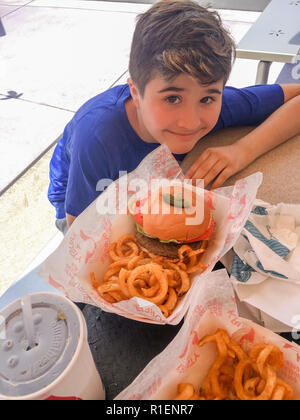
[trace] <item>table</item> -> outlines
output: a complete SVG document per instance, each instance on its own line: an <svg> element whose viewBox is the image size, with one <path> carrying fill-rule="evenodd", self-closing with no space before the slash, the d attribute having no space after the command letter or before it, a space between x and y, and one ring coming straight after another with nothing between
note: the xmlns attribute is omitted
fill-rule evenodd
<svg viewBox="0 0 300 420"><path fill-rule="evenodd" d="M253 162L246 168L230 178L225 182L224 186L232 186L238 179L246 177L256 172L263 172L263 180L257 194L257 198L274 205L281 202L291 204L300 204L300 184L298 180L300 179L300 133L284 143L260 157ZM241 138L256 127L251 126L246 127L236 127L224 129L208 135L199 141L188 155L186 156L181 165L183 172L187 172L190 167L204 150L209 147L224 146L229 145ZM291 333L280 333L286 339L291 340ZM248 308L243 308L244 313L243 316L247 317ZM296 340L297 344L300 344L300 340Z"/></svg>
<svg viewBox="0 0 300 420"><path fill-rule="evenodd" d="M267 83L270 66L272 62L296 63L300 45L300 34L299 30L300 12L300 4L299 0L272 0L267 6L257 20L237 45L236 56L240 58L260 60L258 65L256 79L256 84L263 84Z"/></svg>
<svg viewBox="0 0 300 420"><path fill-rule="evenodd" d="M287 203L300 204L300 185L299 181L300 177L300 134L299 134L267 153L257 159L246 168L230 178L225 182L224 186L233 185L238 179L246 177L256 172L263 172L263 180L256 197L271 204L277 204L281 202ZM224 129L208 135L199 141L193 149L186 157L181 165L184 172L186 172L198 157L206 148L211 147L230 145L254 129L253 125L252 127L237 127Z"/></svg>
<svg viewBox="0 0 300 420"><path fill-rule="evenodd" d="M181 328L182 322L176 326L162 326L142 323L124 318L114 314L104 312L100 309L87 304L82 310L87 323L89 344L98 370L105 386L107 399L112 399L130 384L149 362L169 344ZM295 183L294 172L299 175L300 147L300 135L260 158L239 174L227 181L226 185L230 185L238 178L243 177L262 169L264 173L264 180L258 194L259 197L274 204L279 201L294 202L300 202L300 185ZM37 275L38 267L10 287L0 299L0 310L14 300L27 293L33 293L43 291L60 293ZM254 127L239 127L232 129L227 129L210 135L201 140L187 156L181 165L186 171L204 148L212 145L229 144L249 132ZM225 268L221 263L217 263L215 269ZM285 338L290 339L289 334L284 334Z"/></svg>
<svg viewBox="0 0 300 420"><path fill-rule="evenodd" d="M148 324L130 320L111 313L107 313L96 307L89 305L85 305L82 310L84 316L87 324L89 345L97 368L99 372L106 390L106 397L109 401L115 397L133 381L136 377L152 359L164 349L176 335L182 325L182 321L178 326L163 326ZM40 292L51 292L61 294L59 291L39 277L37 273L39 267L37 267L11 286L0 298L0 310L15 300L24 295Z"/></svg>
<svg viewBox="0 0 300 420"><path fill-rule="evenodd" d="M91 305L85 305L82 310L84 316L87 324L89 345L97 368L99 372L106 391L106 399L111 400L130 384L154 357L163 351L165 347L169 344L179 331L183 323L183 320L176 326L148 324L124 318L115 314L104 312L101 309ZM25 294L41 292L50 292L63 294L39 277L37 273L39 267L37 267L11 286L0 298L0 310L12 302ZM225 268L221 263L217 263L214 269Z"/></svg>

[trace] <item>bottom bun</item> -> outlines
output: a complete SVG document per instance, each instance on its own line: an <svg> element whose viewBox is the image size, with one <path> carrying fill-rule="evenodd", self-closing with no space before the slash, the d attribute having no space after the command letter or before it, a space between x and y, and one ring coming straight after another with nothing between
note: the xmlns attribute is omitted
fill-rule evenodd
<svg viewBox="0 0 300 420"><path fill-rule="evenodd" d="M161 242L157 239L153 239L145 236L136 230L136 235L137 243L142 247L147 249L151 253L169 258L174 259L178 258L178 251L184 243L178 244L174 242L165 243ZM201 248L203 241L197 241L199 242L194 242L186 244L194 250Z"/></svg>

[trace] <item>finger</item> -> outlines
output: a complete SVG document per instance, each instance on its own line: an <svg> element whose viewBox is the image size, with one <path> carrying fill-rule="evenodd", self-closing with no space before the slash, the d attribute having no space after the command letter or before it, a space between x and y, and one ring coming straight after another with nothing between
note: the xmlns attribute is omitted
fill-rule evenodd
<svg viewBox="0 0 300 420"><path fill-rule="evenodd" d="M225 168L219 175L216 179L211 186L210 190L215 189L221 187L230 176L232 176L232 172L231 169L227 168Z"/></svg>
<svg viewBox="0 0 300 420"><path fill-rule="evenodd" d="M201 167L204 162L209 158L210 154L208 151L206 151L200 155L192 165L185 175L186 178L194 178L194 176L199 167Z"/></svg>
<svg viewBox="0 0 300 420"><path fill-rule="evenodd" d="M211 154L203 161L199 164L198 162L198 166L192 177L194 179L204 179L217 162L218 158L213 154Z"/></svg>
<svg viewBox="0 0 300 420"><path fill-rule="evenodd" d="M218 160L211 168L204 178L204 185L205 187L211 182L226 168L226 164L224 161L220 160Z"/></svg>

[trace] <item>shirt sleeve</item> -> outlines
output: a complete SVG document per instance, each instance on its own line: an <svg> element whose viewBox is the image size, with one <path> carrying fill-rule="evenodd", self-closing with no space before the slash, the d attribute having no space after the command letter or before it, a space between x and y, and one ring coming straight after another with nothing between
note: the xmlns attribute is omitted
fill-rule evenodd
<svg viewBox="0 0 300 420"><path fill-rule="evenodd" d="M270 85L256 85L240 89L229 87L225 87L223 95L222 106L219 119L213 131L223 128L235 126L258 125L268 118L272 113L284 103L284 95L282 87L278 84L274 84Z"/></svg>
<svg viewBox="0 0 300 420"><path fill-rule="evenodd" d="M67 186L68 176L68 172L65 154L62 139L60 139L57 144L54 151L52 158L51 158L49 167L50 171L50 181L48 191L48 198L51 203L56 209L56 218L60 219L65 217L65 193Z"/></svg>
<svg viewBox="0 0 300 420"><path fill-rule="evenodd" d="M111 175L108 161L103 143L95 133L94 123L92 119L89 121L90 117L86 116L79 122L73 132L72 144L69 174L68 184L67 186L65 207L66 213L76 217L86 209L99 195L103 190L103 180L107 179L106 187L111 181ZM102 181L100 190L98 181Z"/></svg>
<svg viewBox="0 0 300 420"><path fill-rule="evenodd" d="M56 209L56 219L65 218L65 196L68 182L69 160L68 156L66 152L66 147L67 141L72 131L72 120L65 128L62 137L59 139L52 156L49 167L49 175L50 179L48 191L48 198L51 203Z"/></svg>

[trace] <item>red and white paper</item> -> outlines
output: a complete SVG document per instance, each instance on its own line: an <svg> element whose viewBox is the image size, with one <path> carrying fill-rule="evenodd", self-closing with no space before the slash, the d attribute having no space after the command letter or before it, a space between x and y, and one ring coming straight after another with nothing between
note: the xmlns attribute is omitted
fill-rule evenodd
<svg viewBox="0 0 300 420"><path fill-rule="evenodd" d="M76 218L59 247L47 259L40 267L39 275L74 301L87 303L99 307L105 311L114 313L132 319L151 323L176 325L181 321L189 306L194 293L199 286L204 276L211 272L216 263L232 247L239 236L251 210L258 189L262 181L262 173L256 173L244 179L238 180L233 187L220 188L214 192L207 191L212 212L216 225L215 231L210 240L202 262L208 266L203 274L194 273L190 290L180 301L174 311L169 317L165 318L159 308L150 302L139 298L135 298L112 304L101 298L91 284L90 277L90 272L94 272L97 279L101 280L111 261L109 255L109 248L111 243L118 240L121 235L135 232L135 224L133 218L127 214L120 214L122 209L126 208L127 204L118 192L122 190L127 192L126 201L134 194L133 188L135 179L144 180L146 185L150 185L153 179L184 180L184 175L180 167L167 147L162 145L146 157L134 171L112 183L80 216ZM109 214L103 215L103 208L107 208L107 203L115 200L117 208L117 214Z"/></svg>
<svg viewBox="0 0 300 420"><path fill-rule="evenodd" d="M263 342L275 344L284 353L284 365L277 375L293 386L295 398L300 398L300 346L288 341L276 334L250 321L238 316L232 285L225 269L210 272L202 281L192 297L188 311L186 315L184 324L172 342L157 356L153 359L130 385L114 399L119 400L173 400L177 394L177 384L182 383L192 383L198 393L201 385L217 355L216 345L211 342L199 348L198 344L201 338L208 334L214 334L218 328L224 329L248 352L253 345Z"/></svg>

